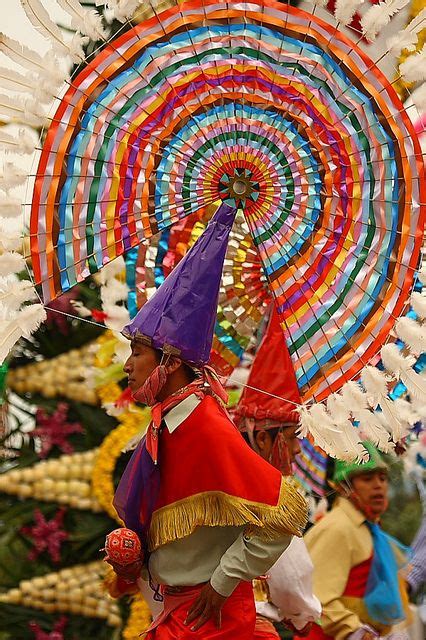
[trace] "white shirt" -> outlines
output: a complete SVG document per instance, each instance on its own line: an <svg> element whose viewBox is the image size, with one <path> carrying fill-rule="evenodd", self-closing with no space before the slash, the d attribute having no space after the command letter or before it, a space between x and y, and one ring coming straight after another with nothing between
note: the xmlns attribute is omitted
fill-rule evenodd
<svg viewBox="0 0 426 640"><path fill-rule="evenodd" d="M313 594L312 583L313 565L303 539L294 537L289 546L267 573L266 580L269 588L270 602L256 602L256 609L257 613L274 621L289 620L298 630L302 630L308 623L318 621L321 615L321 605L319 599Z"/></svg>

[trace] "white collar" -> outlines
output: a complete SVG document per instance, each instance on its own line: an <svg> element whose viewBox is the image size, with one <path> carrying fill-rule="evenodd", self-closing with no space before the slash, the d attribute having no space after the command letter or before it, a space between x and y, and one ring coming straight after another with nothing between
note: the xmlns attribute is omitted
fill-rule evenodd
<svg viewBox="0 0 426 640"><path fill-rule="evenodd" d="M173 433L180 424L184 422L195 409L202 400L194 394L192 394L170 410L163 418L169 432L169 433Z"/></svg>

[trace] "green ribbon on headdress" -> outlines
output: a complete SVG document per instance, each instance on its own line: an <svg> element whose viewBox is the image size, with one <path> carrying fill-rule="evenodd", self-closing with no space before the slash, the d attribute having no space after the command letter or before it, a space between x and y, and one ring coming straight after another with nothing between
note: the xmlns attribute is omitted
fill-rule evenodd
<svg viewBox="0 0 426 640"><path fill-rule="evenodd" d="M349 479L360 474L388 468L387 464L381 456L377 448L369 442L363 442L364 447L366 448L371 458L366 462L362 463L352 462L348 462L340 460L336 460L333 478L333 483L337 484L345 482Z"/></svg>

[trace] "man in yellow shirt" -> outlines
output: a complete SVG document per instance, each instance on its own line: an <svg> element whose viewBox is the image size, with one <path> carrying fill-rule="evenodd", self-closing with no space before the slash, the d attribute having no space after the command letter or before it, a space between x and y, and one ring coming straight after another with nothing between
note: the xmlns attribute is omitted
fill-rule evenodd
<svg viewBox="0 0 426 640"><path fill-rule="evenodd" d="M366 463L360 464L337 461L333 481L339 495L331 511L308 532L305 539L314 567L314 592L320 599L323 609L320 626L314 624L308 640L326 640L332 638L339 640L370 640L388 634L393 626L406 618L407 595L398 571L405 561L401 544L383 532L378 523L388 504L388 467L376 449L369 443L365 443L371 459Z"/></svg>

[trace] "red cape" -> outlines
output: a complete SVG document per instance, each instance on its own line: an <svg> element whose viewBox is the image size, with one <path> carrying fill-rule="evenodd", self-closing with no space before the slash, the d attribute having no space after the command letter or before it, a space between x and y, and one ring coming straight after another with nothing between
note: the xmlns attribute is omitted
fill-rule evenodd
<svg viewBox="0 0 426 640"><path fill-rule="evenodd" d="M149 548L153 550L164 544L189 535L199 526L248 526L250 531L265 538L274 538L286 534L301 536L307 521L307 511L306 502L293 485L248 446L226 413L212 396L205 396L190 416L170 434L166 426L161 433L159 451L160 491L152 517L149 533Z"/></svg>

